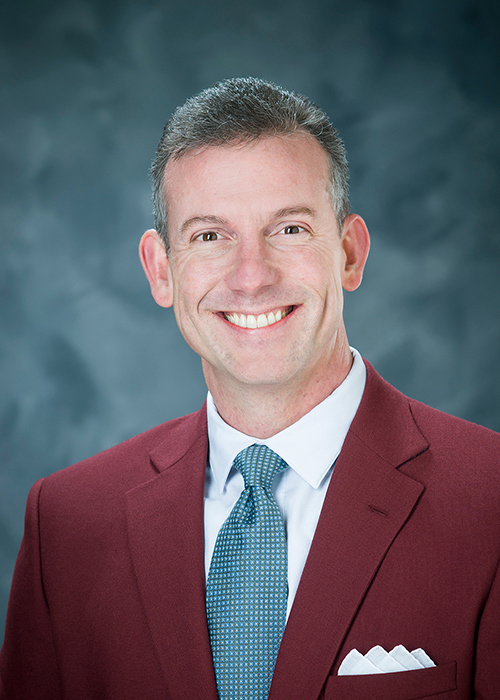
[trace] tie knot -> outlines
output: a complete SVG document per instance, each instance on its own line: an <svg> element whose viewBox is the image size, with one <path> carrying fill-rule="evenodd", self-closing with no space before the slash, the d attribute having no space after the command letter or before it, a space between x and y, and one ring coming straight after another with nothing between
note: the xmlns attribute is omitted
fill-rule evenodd
<svg viewBox="0 0 500 700"><path fill-rule="evenodd" d="M254 444L238 453L234 461L234 467L242 474L246 489L250 486L260 486L264 488L269 488L273 478L278 472L286 468L287 464L281 457L265 445Z"/></svg>

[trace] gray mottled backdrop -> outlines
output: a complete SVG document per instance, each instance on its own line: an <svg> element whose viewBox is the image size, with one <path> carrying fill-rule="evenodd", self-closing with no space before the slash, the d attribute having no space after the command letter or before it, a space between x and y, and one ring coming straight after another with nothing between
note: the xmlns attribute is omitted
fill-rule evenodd
<svg viewBox="0 0 500 700"><path fill-rule="evenodd" d="M170 311L159 310L152 300L136 254L140 234L152 224L147 170L163 125L174 107L189 95L227 76L258 75L310 96L328 111L346 141L351 161L353 208L366 219L374 242L363 287L345 300L350 340L395 385L413 397L450 412L500 430L500 310L500 246L499 223L500 105L499 2L464 0L271 0L207 2L203 0L3 0L0 6L0 222L1 362L0 425L0 619L4 613L13 564L22 534L24 502L30 485L38 478L110 446L156 424L199 407L205 392L198 360L181 339Z"/></svg>

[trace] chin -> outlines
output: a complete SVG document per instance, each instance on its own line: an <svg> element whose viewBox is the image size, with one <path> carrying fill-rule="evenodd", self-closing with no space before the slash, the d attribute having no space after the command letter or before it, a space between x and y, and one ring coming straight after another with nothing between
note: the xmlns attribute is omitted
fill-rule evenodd
<svg viewBox="0 0 500 700"><path fill-rule="evenodd" d="M236 369L230 372L231 377L242 385L253 386L270 386L283 385L293 378L295 372L291 370L285 371L283 367L279 369L274 370L267 368L264 372L262 368L253 370L247 366L239 371Z"/></svg>

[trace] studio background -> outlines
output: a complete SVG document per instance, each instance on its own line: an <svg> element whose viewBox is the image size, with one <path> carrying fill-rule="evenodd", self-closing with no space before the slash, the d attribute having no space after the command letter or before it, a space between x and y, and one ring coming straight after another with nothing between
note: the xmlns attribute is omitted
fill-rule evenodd
<svg viewBox="0 0 500 700"><path fill-rule="evenodd" d="M336 0L225 2L146 0L21 0L17 3L4 1L0 4L0 362L0 623L2 631L11 575L22 534L25 499L32 482L166 420L198 409L206 394L198 359L183 342L171 312L156 307L137 258L137 244L143 231L152 226L148 169L164 124L177 104L222 77L257 75L309 96L326 110L346 142L351 166L352 209L365 218L372 236L372 249L362 288L345 299L349 341L399 390L438 408L500 431L500 232L500 75L499 4L493 0Z"/></svg>

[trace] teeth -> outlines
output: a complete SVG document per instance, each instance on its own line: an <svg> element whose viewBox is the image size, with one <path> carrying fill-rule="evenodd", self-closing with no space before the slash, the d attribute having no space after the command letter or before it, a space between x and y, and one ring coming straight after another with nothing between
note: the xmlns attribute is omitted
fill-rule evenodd
<svg viewBox="0 0 500 700"><path fill-rule="evenodd" d="M292 306L287 309L279 309L273 312L273 310L267 314L259 314L257 317L251 314L247 315L234 313L230 314L224 314L225 318L231 323L243 328L250 328L252 329L266 327L279 321L287 315L292 310Z"/></svg>

